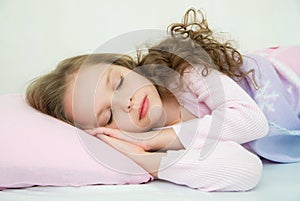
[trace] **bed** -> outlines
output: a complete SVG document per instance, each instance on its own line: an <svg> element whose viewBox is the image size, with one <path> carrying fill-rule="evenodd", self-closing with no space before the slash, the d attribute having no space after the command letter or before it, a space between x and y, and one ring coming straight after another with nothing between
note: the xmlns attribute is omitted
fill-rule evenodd
<svg viewBox="0 0 300 201"><path fill-rule="evenodd" d="M123 160L118 152L114 155L110 147L90 136L79 132L72 127L53 118L36 111L25 103L23 95L18 94L9 94L0 97L0 103L3 114L0 119L1 123L0 148L0 186L8 188L0 192L0 201L10 201L17 200L28 201L53 200L57 201L78 200L86 201L91 200L194 200L241 200L275 200L296 201L300 200L300 163L291 163L281 164L263 160L264 165L262 177L257 187L249 192L234 192L224 193L218 192L208 193L160 180L149 182L149 175L135 176L128 177L115 171L111 171L95 161L87 152L92 150L85 150L83 145L91 145L96 142L96 147L100 147L100 151L94 150L102 155L110 154L110 161L115 155L117 161ZM127 162L126 168L131 167L133 171L140 170L126 159L122 162L122 166ZM88 185L94 182L100 184L111 182L110 185Z"/></svg>
<svg viewBox="0 0 300 201"><path fill-rule="evenodd" d="M115 200L117 201L122 200L126 201L139 200L147 201L154 200L158 201L163 200L176 200L180 201L187 200L198 200L213 201L220 200L224 201L228 200L249 201L283 200L288 201L300 201L300 163L283 164L273 163L268 161L264 161L264 168L262 178L258 186L253 190L246 192L210 192L212 193L203 192L186 187L159 180L154 181L144 184L118 185L99 185L79 187L33 187L21 189L12 189L0 191L0 201L14 201L18 200L27 201L75 201L97 201L101 200L110 201Z"/></svg>
<svg viewBox="0 0 300 201"><path fill-rule="evenodd" d="M149 175L135 176L128 176L107 168L90 156L89 151L93 151L101 156L110 154L109 161L114 157L118 161L123 160L122 166L129 167L134 171L141 171L130 160L122 158L123 156L117 152L113 154L113 149L95 138L80 132L75 128L47 115L42 114L26 104L23 95L19 94L0 95L0 103L3 114L0 119L1 123L0 144L0 186L8 188L0 192L0 201L12 201L17 200L28 201L53 200L57 201L80 200L84 201L103 200L195 200L258 200L275 200L300 201L300 163L291 163L281 164L263 160L264 167L262 177L258 185L253 190L246 192L214 192L210 193L160 180L149 182ZM83 149L87 144L90 149L93 142L99 150ZM94 182L99 185L89 185Z"/></svg>

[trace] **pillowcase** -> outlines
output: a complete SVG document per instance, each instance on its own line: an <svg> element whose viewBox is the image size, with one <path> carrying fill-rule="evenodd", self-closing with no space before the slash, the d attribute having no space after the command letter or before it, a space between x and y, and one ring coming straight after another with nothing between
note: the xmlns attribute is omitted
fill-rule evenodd
<svg viewBox="0 0 300 201"><path fill-rule="evenodd" d="M0 188L11 188L28 187L36 185L43 186L79 186L97 184L134 184L147 182L152 179L152 176L139 166L124 155L109 146L100 140L94 137L89 135L83 131L50 116L42 113L29 106L21 94L0 95Z"/></svg>

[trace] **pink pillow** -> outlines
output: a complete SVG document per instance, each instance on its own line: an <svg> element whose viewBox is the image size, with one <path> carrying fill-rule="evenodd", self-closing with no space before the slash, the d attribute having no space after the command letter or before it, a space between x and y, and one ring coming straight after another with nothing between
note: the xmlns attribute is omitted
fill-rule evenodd
<svg viewBox="0 0 300 201"><path fill-rule="evenodd" d="M95 184L133 184L146 182L152 179L151 175L125 156L94 137L90 136L81 130L54 118L39 112L28 105L20 94L10 94L0 96L0 176L0 188L30 187L34 185L47 186L79 186Z"/></svg>

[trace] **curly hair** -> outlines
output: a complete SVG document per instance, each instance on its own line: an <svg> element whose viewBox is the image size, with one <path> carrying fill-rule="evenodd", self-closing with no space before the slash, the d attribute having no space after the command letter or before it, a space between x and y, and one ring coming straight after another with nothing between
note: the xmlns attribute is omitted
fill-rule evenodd
<svg viewBox="0 0 300 201"><path fill-rule="evenodd" d="M160 42L159 44L149 48L148 53L139 61L139 65L157 64L172 68L181 74L183 73L190 64L203 64L204 69L202 71L202 75L206 76L209 68L213 68L227 75L236 81L240 81L241 80L250 73L254 73L254 69L245 73L241 68L243 61L242 55L233 47L232 43L229 39L223 43L216 38L212 30L208 26L207 20L201 10L196 11L196 10L192 8L187 10L181 23L173 23L168 27L168 31L171 37Z"/></svg>

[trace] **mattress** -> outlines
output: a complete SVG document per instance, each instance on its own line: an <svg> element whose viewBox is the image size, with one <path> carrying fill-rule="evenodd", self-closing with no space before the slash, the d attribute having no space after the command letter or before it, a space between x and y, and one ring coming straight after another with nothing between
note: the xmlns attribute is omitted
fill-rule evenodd
<svg viewBox="0 0 300 201"><path fill-rule="evenodd" d="M218 200L227 201L236 201L265 201L269 200L276 201L300 201L300 163L281 164L263 161L264 165L262 179L256 188L247 192L204 192L164 181L157 180L146 184L130 185L99 185L79 187L35 187L20 189L12 189L0 191L0 201L83 201L122 201L132 201L136 200L147 201L164 201L169 200L176 201L193 200L214 201Z"/></svg>

